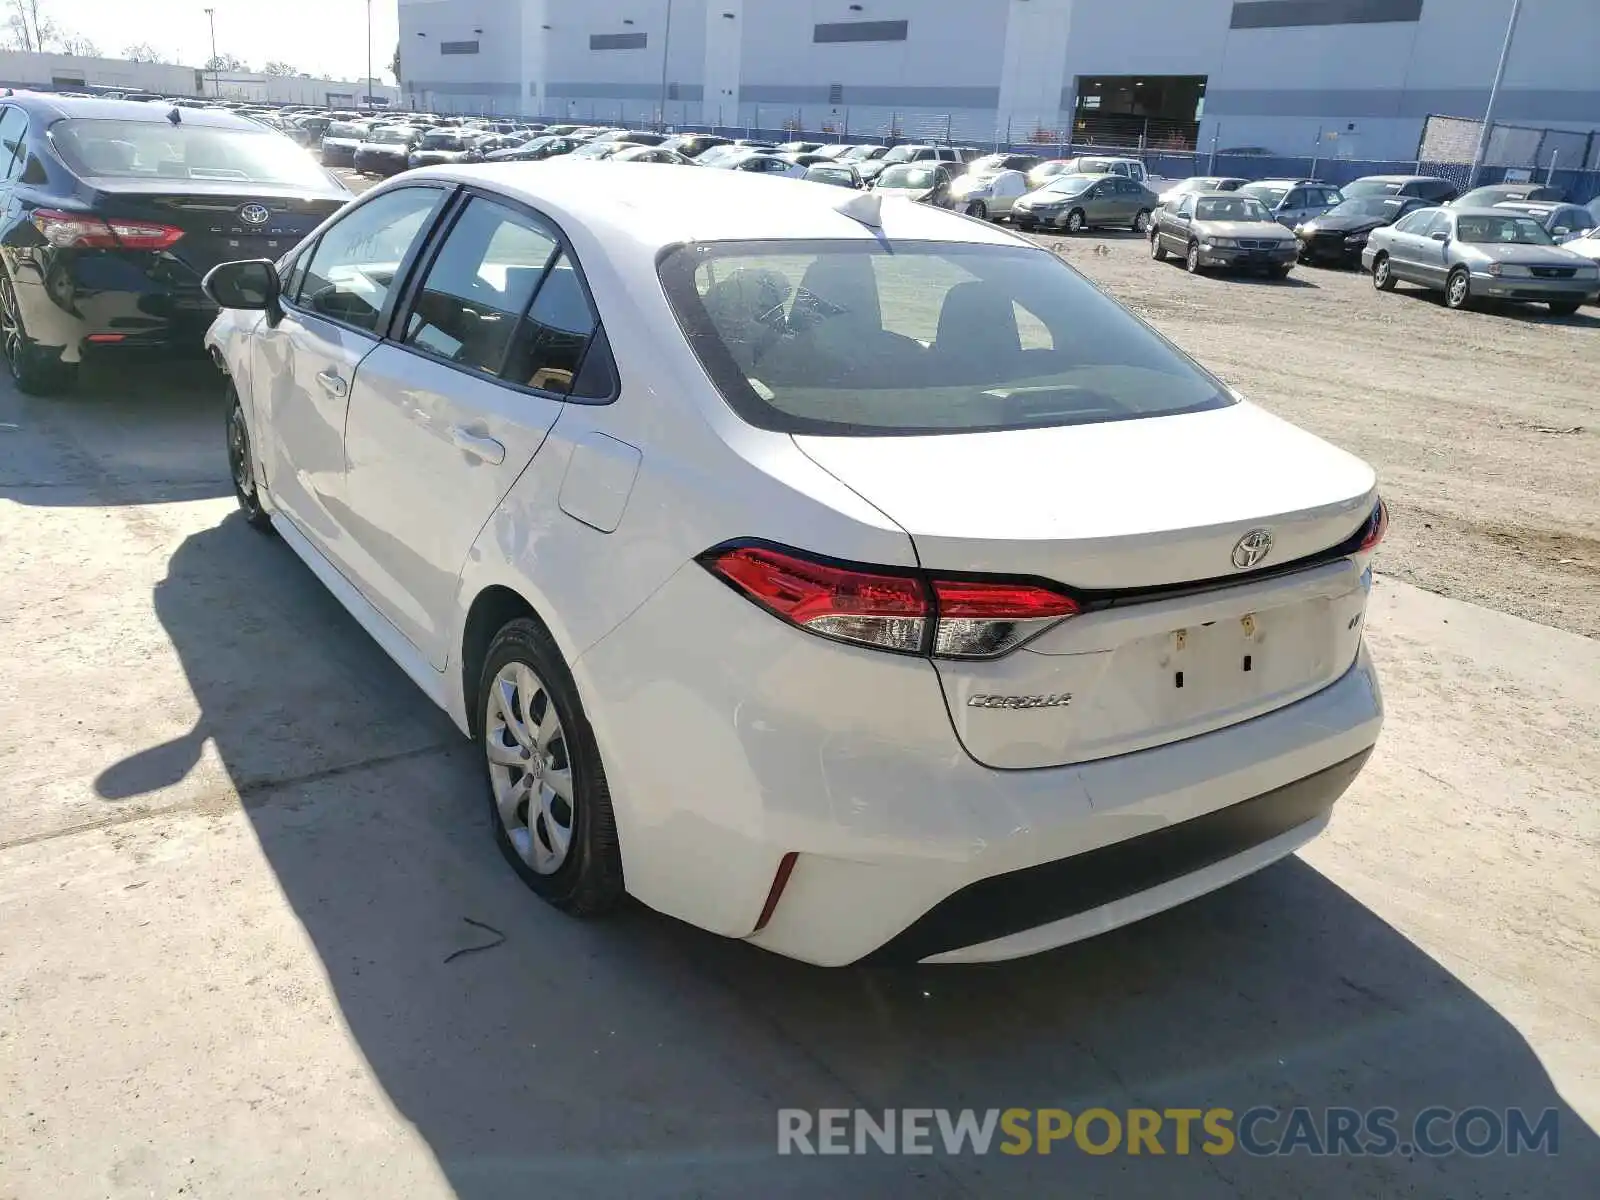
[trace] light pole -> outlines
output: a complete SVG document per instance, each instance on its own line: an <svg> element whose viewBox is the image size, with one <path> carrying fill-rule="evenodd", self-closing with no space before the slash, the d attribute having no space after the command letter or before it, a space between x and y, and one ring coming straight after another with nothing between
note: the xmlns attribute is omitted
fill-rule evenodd
<svg viewBox="0 0 1600 1200"><path fill-rule="evenodd" d="M660 91L660 122L664 133L666 122L666 108L668 84L670 40L672 16L672 0L666 0Z"/></svg>
<svg viewBox="0 0 1600 1200"><path fill-rule="evenodd" d="M1489 96L1483 123L1467 182L1468 190L1476 186L1478 176L1487 154L1493 127L1494 111L1507 67L1522 6L1524 0L1513 0L1504 41Z"/></svg>
<svg viewBox="0 0 1600 1200"><path fill-rule="evenodd" d="M372 0L367 0L366 9L367 24L366 29L366 82L364 86L365 100L365 108L372 109L372 98L371 94L372 80Z"/></svg>
<svg viewBox="0 0 1600 1200"><path fill-rule="evenodd" d="M210 38L212 54L213 90L215 96L220 97L219 66L217 60L217 56L215 32L215 8L208 7L203 10L208 17L210 28Z"/></svg>

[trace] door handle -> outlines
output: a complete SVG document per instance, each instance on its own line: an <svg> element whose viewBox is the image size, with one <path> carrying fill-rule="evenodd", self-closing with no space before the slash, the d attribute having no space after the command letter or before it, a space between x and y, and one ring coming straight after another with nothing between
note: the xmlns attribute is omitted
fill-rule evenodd
<svg viewBox="0 0 1600 1200"><path fill-rule="evenodd" d="M463 452L491 465L500 465L505 460L505 449L502 443L491 437L474 434L458 425L450 429L452 443Z"/></svg>
<svg viewBox="0 0 1600 1200"><path fill-rule="evenodd" d="M337 398L344 398L348 392L348 386L344 379L331 369L326 369L316 374L316 379L326 392Z"/></svg>

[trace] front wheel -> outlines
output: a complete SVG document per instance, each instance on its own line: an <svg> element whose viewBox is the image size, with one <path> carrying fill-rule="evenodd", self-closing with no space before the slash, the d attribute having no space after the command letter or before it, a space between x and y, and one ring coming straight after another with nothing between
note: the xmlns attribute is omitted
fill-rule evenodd
<svg viewBox="0 0 1600 1200"><path fill-rule="evenodd" d="M1200 248L1198 242L1191 241L1188 246L1185 263L1186 269L1190 274L1199 274L1201 270Z"/></svg>
<svg viewBox="0 0 1600 1200"><path fill-rule="evenodd" d="M1086 214L1082 209L1074 209L1067 217L1066 228L1069 233L1082 233L1088 228Z"/></svg>
<svg viewBox="0 0 1600 1200"><path fill-rule="evenodd" d="M1147 234L1150 228L1151 216L1150 210L1140 210L1134 218L1132 225L1133 231L1142 234Z"/></svg>
<svg viewBox="0 0 1600 1200"><path fill-rule="evenodd" d="M1553 301L1548 303L1549 311L1556 316L1569 316L1577 313L1580 307L1580 303L1571 301Z"/></svg>
<svg viewBox="0 0 1600 1200"><path fill-rule="evenodd" d="M1466 308L1470 300L1470 278L1466 267L1457 267L1452 270L1447 278L1445 292L1446 306L1454 311Z"/></svg>
<svg viewBox="0 0 1600 1200"><path fill-rule="evenodd" d="M1379 254L1374 260L1372 270L1372 281L1375 289L1381 291L1392 291L1395 286L1395 282L1389 257L1385 254Z"/></svg>
<svg viewBox="0 0 1600 1200"><path fill-rule="evenodd" d="M1153 230L1150 236L1150 250L1151 258L1158 262L1165 262L1168 257L1168 253L1162 244L1159 232Z"/></svg>
<svg viewBox="0 0 1600 1200"><path fill-rule="evenodd" d="M988 211L985 203L980 200L975 200L966 205L966 215L985 221L988 217Z"/></svg>
<svg viewBox="0 0 1600 1200"><path fill-rule="evenodd" d="M254 464L248 428L236 388L230 380L226 395L227 409L225 432L231 477L237 502L248 525L260 531L271 531L271 516L263 508L254 474Z"/></svg>
<svg viewBox="0 0 1600 1200"><path fill-rule="evenodd" d="M480 679L477 699L478 735L484 754L495 839L503 855L529 888L553 906L574 916L602 915L620 907L625 895L622 862L612 806L598 748L565 662L547 631L535 619L521 618L504 625L491 644Z"/></svg>
<svg viewBox="0 0 1600 1200"><path fill-rule="evenodd" d="M1289 278L1294 268L1293 264L1285 264L1269 269L1269 275L1280 280L1285 280Z"/></svg>

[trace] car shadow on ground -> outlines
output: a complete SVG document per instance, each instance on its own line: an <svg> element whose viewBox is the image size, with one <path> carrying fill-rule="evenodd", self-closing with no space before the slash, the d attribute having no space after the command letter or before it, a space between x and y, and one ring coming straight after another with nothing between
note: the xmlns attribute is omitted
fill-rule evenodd
<svg viewBox="0 0 1600 1200"><path fill-rule="evenodd" d="M1600 308L1590 304L1569 315L1556 315L1543 303L1521 303L1497 300L1476 300L1471 302L1461 315L1500 318L1518 322L1565 326L1584 329L1600 330ZM1396 283L1395 293L1411 299L1430 300L1441 308L1445 308L1444 292L1407 283Z"/></svg>
<svg viewBox="0 0 1600 1200"><path fill-rule="evenodd" d="M65 395L28 397L12 392L6 399L9 421L26 435L49 438L55 452L46 456L28 454L26 439L0 445L0 493L23 504L46 506L102 505L115 506L222 497L232 493L223 434L223 377L207 358L195 356L166 358L141 355L84 364L77 387ZM46 459L55 466L47 470L41 465Z"/></svg>
<svg viewBox="0 0 1600 1200"><path fill-rule="evenodd" d="M238 788L262 852L320 959L344 1024L398 1113L426 1140L456 1194L477 1200L559 1188L564 1196L1034 1195L1236 1197L1581 1196L1600 1175L1600 1142L1558 1093L1519 1031L1449 971L1324 877L1296 859L1164 916L1034 959L985 967L819 970L711 936L635 907L609 922L579 922L554 913L524 889L494 850L476 756L279 540L250 531L236 514L180 544L153 599L202 712L192 733L112 766L96 783L110 801L173 783L210 739ZM1108 1108L1249 1108L1295 1106L1399 1109L1402 1141L1416 1112L1431 1106L1557 1113L1558 1155L1250 1156L1179 1154L1169 1125L1165 1156L1092 1155L1064 1143L1050 1156L781 1157L775 1152L778 1108ZM1271 1121L1257 1131L1270 1142L1284 1127Z"/></svg>

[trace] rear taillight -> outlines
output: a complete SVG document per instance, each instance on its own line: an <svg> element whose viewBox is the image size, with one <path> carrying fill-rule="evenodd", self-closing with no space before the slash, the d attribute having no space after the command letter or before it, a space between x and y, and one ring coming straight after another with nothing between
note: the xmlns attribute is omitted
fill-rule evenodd
<svg viewBox="0 0 1600 1200"><path fill-rule="evenodd" d="M707 569L751 600L799 628L836 640L903 653L970 659L998 657L1080 609L1072 598L1052 589L1030 583L999 580L942 578L912 571L901 571L827 562L786 549L747 545L714 549L699 559Z"/></svg>
<svg viewBox="0 0 1600 1200"><path fill-rule="evenodd" d="M158 251L167 249L184 236L182 229L160 223L135 221L118 218L103 219L92 214L40 209L32 213L31 222L48 243L56 247L125 249Z"/></svg>
<svg viewBox="0 0 1600 1200"><path fill-rule="evenodd" d="M1361 539L1357 548L1358 553L1371 551L1384 539L1389 525L1389 519L1386 505L1380 498L1363 529Z"/></svg>

